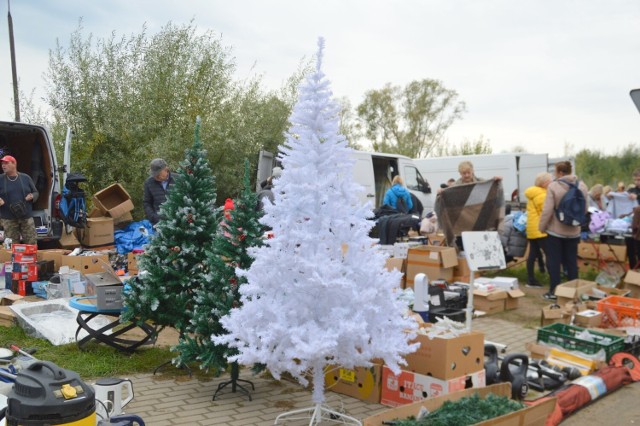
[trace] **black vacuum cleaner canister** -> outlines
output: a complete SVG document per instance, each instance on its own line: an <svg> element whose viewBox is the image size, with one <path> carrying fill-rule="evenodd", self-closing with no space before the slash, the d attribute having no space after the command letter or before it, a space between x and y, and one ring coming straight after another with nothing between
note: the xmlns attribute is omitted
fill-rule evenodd
<svg viewBox="0 0 640 426"><path fill-rule="evenodd" d="M57 425L96 426L95 401L95 396L93 388L81 381L78 374L72 371L63 369L48 361L37 361L18 373L14 386L8 395L6 416L7 426L28 425Z"/></svg>

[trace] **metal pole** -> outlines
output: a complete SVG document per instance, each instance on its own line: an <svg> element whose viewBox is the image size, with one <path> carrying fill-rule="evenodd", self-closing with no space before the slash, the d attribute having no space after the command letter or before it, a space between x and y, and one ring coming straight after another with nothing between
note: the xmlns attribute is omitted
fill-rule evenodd
<svg viewBox="0 0 640 426"><path fill-rule="evenodd" d="M10 50L12 71L13 83L13 93L14 101L15 121L17 122L21 122L20 113L19 95L15 52L15 46L13 32L13 26L12 19L10 11L10 0L7 0L8 4L8 24L9 32Z"/></svg>

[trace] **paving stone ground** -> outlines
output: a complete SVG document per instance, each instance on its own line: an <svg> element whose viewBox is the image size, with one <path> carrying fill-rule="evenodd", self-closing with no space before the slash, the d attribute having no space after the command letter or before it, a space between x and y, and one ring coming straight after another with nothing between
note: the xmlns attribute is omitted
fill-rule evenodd
<svg viewBox="0 0 640 426"><path fill-rule="evenodd" d="M134 413L142 417L147 425L153 426L200 425L250 426L255 425L272 425L279 414L292 410L311 406L311 392L298 384L284 380L276 381L265 376L253 376L249 371L243 370L240 378L250 380L255 384L255 391L251 392L252 401L239 392L233 393L225 388L213 402L212 397L220 383L228 380L228 375L212 380L201 381L187 376L169 379L163 379L161 375L155 376L148 374L129 377L133 382L135 398L126 408L126 413ZM488 317L474 320L471 328L485 333L486 340L507 345L509 352L525 352L525 343L536 340L536 330L523 328L518 324ZM327 406L361 420L388 408L379 404L372 404L332 392L326 392ZM282 423L288 425L309 425L309 419ZM326 421L320 424L334 424Z"/></svg>

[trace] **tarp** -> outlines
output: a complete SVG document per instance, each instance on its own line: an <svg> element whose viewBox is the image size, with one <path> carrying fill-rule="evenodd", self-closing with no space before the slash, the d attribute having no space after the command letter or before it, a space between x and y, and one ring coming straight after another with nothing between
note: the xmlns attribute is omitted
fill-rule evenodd
<svg viewBox="0 0 640 426"><path fill-rule="evenodd" d="M136 249L141 249L147 244L154 233L153 227L149 221L145 219L145 220L138 222L131 222L128 226L121 230L116 230L114 233L114 239L118 254L126 254Z"/></svg>

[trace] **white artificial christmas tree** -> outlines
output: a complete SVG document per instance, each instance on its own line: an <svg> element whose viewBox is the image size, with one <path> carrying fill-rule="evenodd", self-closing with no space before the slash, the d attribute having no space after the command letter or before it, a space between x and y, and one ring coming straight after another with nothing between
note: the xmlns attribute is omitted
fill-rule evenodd
<svg viewBox="0 0 640 426"><path fill-rule="evenodd" d="M325 368L334 364L348 368L371 365L372 358L381 358L396 374L404 360L403 355L415 351L415 345L408 344L417 323L405 315L406 307L397 298L394 289L400 281L400 273L386 271L384 255L375 246L368 234L373 224L368 218L372 217L371 206L360 204L359 193L364 189L353 180L353 151L339 132L339 107L331 98L329 83L321 70L324 41L319 39L316 70L300 85L298 101L290 118L292 125L279 155L283 168L282 175L274 181L274 204L268 204L261 222L273 229L275 237L250 253L256 258L248 270L239 272L249 281L240 288L242 306L221 319L222 325L229 331L228 335L213 337L215 343L236 347L240 354L231 358L246 366L263 362L277 380L283 372L288 372L305 385L307 374L312 375L314 407L308 409L312 420L331 411L323 408Z"/></svg>

